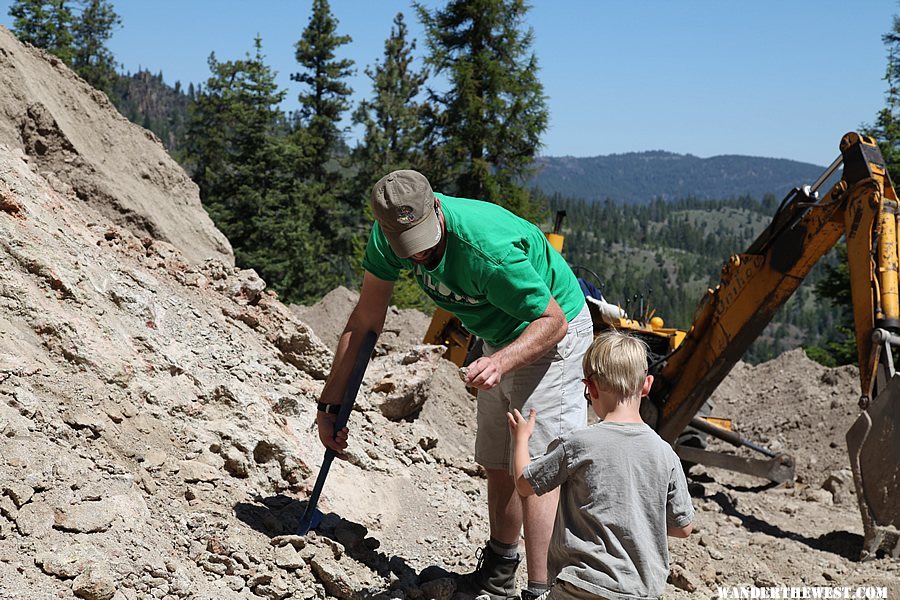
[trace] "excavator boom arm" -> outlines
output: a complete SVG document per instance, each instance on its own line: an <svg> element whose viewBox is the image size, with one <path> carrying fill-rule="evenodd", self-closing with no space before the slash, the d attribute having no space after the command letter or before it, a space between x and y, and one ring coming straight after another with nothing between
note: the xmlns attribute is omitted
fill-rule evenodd
<svg viewBox="0 0 900 600"><path fill-rule="evenodd" d="M743 254L733 255L723 267L720 283L706 294L683 341L660 366L650 398L658 415L655 427L662 438L673 444L701 407L814 266L842 237L846 236L852 302L859 363L862 413L846 437L865 530L865 554L873 554L883 548L895 556L900 555L900 462L900 378L895 377L891 345L900 345L900 302L898 298L898 201L875 140L850 132L841 139L841 157L832 167L844 163L842 178L819 200L810 188L793 190L781 205L772 222Z"/></svg>

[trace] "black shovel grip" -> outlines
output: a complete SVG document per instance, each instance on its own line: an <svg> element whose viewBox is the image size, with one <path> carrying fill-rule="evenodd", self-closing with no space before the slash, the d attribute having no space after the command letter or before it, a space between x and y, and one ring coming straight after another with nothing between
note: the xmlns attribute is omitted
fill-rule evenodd
<svg viewBox="0 0 900 600"><path fill-rule="evenodd" d="M351 413L369 361L373 352L378 335L373 331L368 331L364 337L355 359L354 364L345 389L341 405L334 424L334 436L347 425Z"/></svg>

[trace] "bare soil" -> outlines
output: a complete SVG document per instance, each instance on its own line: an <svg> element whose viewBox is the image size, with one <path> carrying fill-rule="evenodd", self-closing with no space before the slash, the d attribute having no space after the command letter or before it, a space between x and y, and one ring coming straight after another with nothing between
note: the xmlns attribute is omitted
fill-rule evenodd
<svg viewBox="0 0 900 600"><path fill-rule="evenodd" d="M472 569L475 551L488 537L484 478L472 458L476 408L452 365L439 357L442 349L418 344L428 317L393 309L351 416L351 460L334 464L319 506L327 515L317 532L294 536L324 453L310 425L336 341L356 296L340 288L312 307L285 307L254 272L235 268L227 244L202 211L196 191L151 134L127 123L54 58L19 44L0 27L0 553L0 598L170 599L451 599L453 585L444 577L427 583L419 576ZM667 597L716 596L716 586L887 586L891 598L900 593L900 564L885 558L860 563L862 532L842 436L856 413L857 375L853 368L825 369L794 350L762 366L738 365L716 393L714 414L733 418L741 434L796 457L798 481L770 489L761 481L718 470L696 468L691 475L698 533L670 543L672 568Z"/></svg>

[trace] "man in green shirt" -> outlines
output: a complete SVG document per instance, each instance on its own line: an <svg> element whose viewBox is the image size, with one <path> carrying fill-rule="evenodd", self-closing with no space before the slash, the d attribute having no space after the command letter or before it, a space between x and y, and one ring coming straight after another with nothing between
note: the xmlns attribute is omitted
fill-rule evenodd
<svg viewBox="0 0 900 600"><path fill-rule="evenodd" d="M485 340L485 355L469 365L465 384L479 389L475 460L486 469L491 539L482 552L477 570L458 579L458 590L499 600L515 598L515 573L519 563L518 544L523 523L529 586L521 598L534 598L547 589L547 552L558 501L558 491L521 500L516 492L511 463L512 442L506 419L507 411L536 409L539 416L529 447L532 456L542 455L553 438L586 424L586 408L581 389L581 358L592 341L592 325L582 291L570 268L537 227L495 204L434 193L425 177L416 171L402 170L389 173L374 186L371 199L375 219L363 262L365 273L359 299L340 338L331 372L320 401L338 405L365 331L381 332L395 281L402 270L412 270L419 285L440 306L455 314L467 329ZM335 415L320 410L317 420L321 442L340 453L346 448L347 430L332 439Z"/></svg>

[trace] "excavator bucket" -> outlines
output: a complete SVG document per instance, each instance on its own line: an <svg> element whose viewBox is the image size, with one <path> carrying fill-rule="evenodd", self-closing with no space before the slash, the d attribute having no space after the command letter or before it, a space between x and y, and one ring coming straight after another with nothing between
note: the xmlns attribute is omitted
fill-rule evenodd
<svg viewBox="0 0 900 600"><path fill-rule="evenodd" d="M894 558L900 557L900 376L894 376L882 390L867 405L847 433L846 437L858 500L863 521L865 538L862 559L873 558L883 552Z"/></svg>

